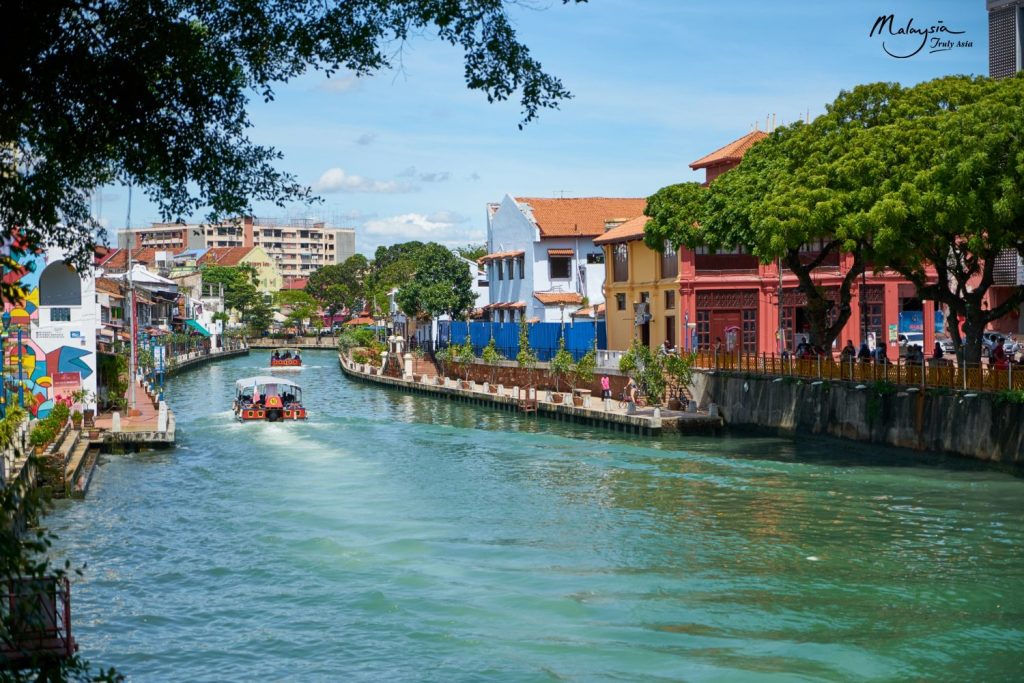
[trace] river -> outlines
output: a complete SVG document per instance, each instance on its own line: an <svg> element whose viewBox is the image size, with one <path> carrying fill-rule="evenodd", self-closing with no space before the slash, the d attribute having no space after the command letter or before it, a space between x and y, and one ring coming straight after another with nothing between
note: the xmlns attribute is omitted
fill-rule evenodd
<svg viewBox="0 0 1024 683"><path fill-rule="evenodd" d="M772 681L1011 680L1024 673L1024 479L955 461L822 440L746 436L646 439L408 395L344 379L331 352L309 352L298 374L312 418L304 424L237 424L229 411L235 378L268 372L263 353L207 365L169 381L169 401L177 416L179 445L172 450L105 457L85 501L60 502L46 524L60 536L54 555L87 568L73 586L73 629L84 656L96 665L115 666L133 681Z"/></svg>

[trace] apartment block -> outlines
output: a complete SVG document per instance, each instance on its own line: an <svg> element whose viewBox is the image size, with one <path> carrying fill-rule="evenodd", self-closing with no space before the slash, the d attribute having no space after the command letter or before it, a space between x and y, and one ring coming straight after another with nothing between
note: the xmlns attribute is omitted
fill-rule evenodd
<svg viewBox="0 0 1024 683"><path fill-rule="evenodd" d="M210 225L168 224L155 224L146 228L135 228L119 233L119 247L147 248L176 252L187 249L254 247L261 247L274 262L285 281L307 276L321 266L340 263L355 254L355 231L351 228L328 227L324 222L311 219L268 219L243 217L236 220Z"/></svg>
<svg viewBox="0 0 1024 683"><path fill-rule="evenodd" d="M1012 76L1024 68L1024 0L987 0L987 7L989 18L989 70L991 78L1003 78Z"/></svg>

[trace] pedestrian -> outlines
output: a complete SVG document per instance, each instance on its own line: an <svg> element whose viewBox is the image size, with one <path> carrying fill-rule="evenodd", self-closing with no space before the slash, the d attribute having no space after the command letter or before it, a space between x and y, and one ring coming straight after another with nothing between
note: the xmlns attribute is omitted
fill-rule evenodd
<svg viewBox="0 0 1024 683"><path fill-rule="evenodd" d="M716 337L715 343L714 346L714 351L717 355L722 349L722 341L721 337Z"/></svg>
<svg viewBox="0 0 1024 683"><path fill-rule="evenodd" d="M992 364L997 369L1006 369L1008 365L1006 353L1004 347L1004 338L999 338L990 355Z"/></svg>
<svg viewBox="0 0 1024 683"><path fill-rule="evenodd" d="M607 375L603 375L600 380L600 384L602 393L602 398L607 399L611 398L610 379Z"/></svg>
<svg viewBox="0 0 1024 683"><path fill-rule="evenodd" d="M840 359L842 363L852 363L856 356L856 350L852 341L848 339L845 345L841 351Z"/></svg>
<svg viewBox="0 0 1024 683"><path fill-rule="evenodd" d="M861 345L857 355L858 360L862 363L871 363L872 354L866 341L861 343Z"/></svg>
<svg viewBox="0 0 1024 683"><path fill-rule="evenodd" d="M663 356L670 355L673 351L673 350L668 339L665 339L659 349L659 354Z"/></svg>
<svg viewBox="0 0 1024 683"><path fill-rule="evenodd" d="M936 341L933 348L932 359L938 360L944 358L944 352L941 343L938 341Z"/></svg>
<svg viewBox="0 0 1024 683"><path fill-rule="evenodd" d="M637 401L638 388L636 383L631 377L627 383L626 390L626 401L635 405Z"/></svg>

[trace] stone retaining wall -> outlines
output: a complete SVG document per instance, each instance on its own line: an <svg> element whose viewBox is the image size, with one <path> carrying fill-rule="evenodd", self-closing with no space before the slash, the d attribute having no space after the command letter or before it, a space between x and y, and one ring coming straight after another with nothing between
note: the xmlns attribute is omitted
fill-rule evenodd
<svg viewBox="0 0 1024 683"><path fill-rule="evenodd" d="M758 427L789 433L826 434L847 439L957 455L988 461L1017 465L1024 465L1024 405L1002 402L993 394L940 391L900 390L886 384L864 384L756 377L730 373L697 372L694 378L693 392L701 407L715 402L728 425Z"/></svg>

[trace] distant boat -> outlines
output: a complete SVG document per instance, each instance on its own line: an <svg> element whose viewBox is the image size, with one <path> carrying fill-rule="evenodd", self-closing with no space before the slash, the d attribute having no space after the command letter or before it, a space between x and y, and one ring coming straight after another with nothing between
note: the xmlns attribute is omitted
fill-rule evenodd
<svg viewBox="0 0 1024 683"><path fill-rule="evenodd" d="M297 349L293 356L291 349L276 349L271 353L270 368L299 368L303 365Z"/></svg>
<svg viewBox="0 0 1024 683"><path fill-rule="evenodd" d="M308 417L302 402L302 388L296 383L279 377L267 376L256 376L238 379L235 384L236 394L232 407L237 419L244 422L253 421L267 421L271 422L297 420L303 420Z"/></svg>

